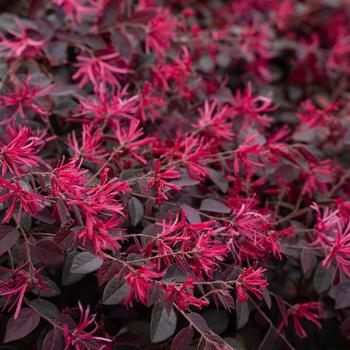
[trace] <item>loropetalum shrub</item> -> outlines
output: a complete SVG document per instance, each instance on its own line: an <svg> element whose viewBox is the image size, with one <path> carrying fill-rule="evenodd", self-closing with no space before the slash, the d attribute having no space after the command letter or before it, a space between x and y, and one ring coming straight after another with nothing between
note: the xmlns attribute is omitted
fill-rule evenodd
<svg viewBox="0 0 350 350"><path fill-rule="evenodd" d="M241 1L63 0L1 1L0 30L1 75L0 106L0 255L0 289L2 349L123 349L209 349L349 349L350 332L350 117L349 75L350 71L350 1L247 0Z"/></svg>

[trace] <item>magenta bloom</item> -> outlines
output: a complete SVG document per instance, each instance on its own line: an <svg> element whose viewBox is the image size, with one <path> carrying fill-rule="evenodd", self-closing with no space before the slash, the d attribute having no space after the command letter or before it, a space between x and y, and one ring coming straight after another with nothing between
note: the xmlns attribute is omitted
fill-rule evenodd
<svg viewBox="0 0 350 350"><path fill-rule="evenodd" d="M8 133L7 140L2 144L0 140L0 163L2 167L1 175L5 176L8 171L12 174L19 175L28 171L27 169L38 166L42 159L37 155L45 143L43 140L38 137L32 136L30 128L21 128L18 132L10 127L7 129Z"/></svg>
<svg viewBox="0 0 350 350"><path fill-rule="evenodd" d="M78 62L75 66L79 68L72 78L75 80L79 80L79 87L81 88L88 84L88 83L92 83L95 89L98 90L100 87L100 82L108 83L113 86L120 87L120 83L118 79L118 76L128 74L130 71L120 57L118 53L112 53L110 54L102 55L97 57L81 56L77 57Z"/></svg>
<svg viewBox="0 0 350 350"><path fill-rule="evenodd" d="M169 198L169 195L166 190L170 190L180 191L181 187L171 183L170 180L178 179L181 175L180 173L172 168L166 170L161 173L160 168L161 163L157 160L155 163L155 170L153 175L150 179L147 186L148 189L155 188L157 192L157 203L161 203Z"/></svg>
<svg viewBox="0 0 350 350"><path fill-rule="evenodd" d="M15 207L17 203L19 204L18 219L22 211L23 210L27 215L37 217L39 212L44 206L43 202L46 198L44 196L31 192L25 188L18 182L11 183L4 179L0 177L0 193L2 194L0 197L0 203L5 203L3 202L9 201L9 203L6 214L1 223L6 223L10 221L15 211Z"/></svg>
<svg viewBox="0 0 350 350"><path fill-rule="evenodd" d="M317 326L318 329L321 329L321 325L318 320L320 317L319 313L322 309L322 304L319 302L308 302L306 303L293 305L288 311L288 313L292 318L293 325L295 330L297 334L300 338L306 338L307 334L305 330L302 325L301 320L306 319Z"/></svg>
<svg viewBox="0 0 350 350"><path fill-rule="evenodd" d="M0 280L0 296L5 298L5 303L3 307L3 310L7 308L10 312L14 307L15 309L14 319L17 319L21 309L25 293L31 290L35 287L48 290L47 288L41 279L38 271L35 272L34 276L29 272L25 270L21 267L15 270L12 270L7 268L1 267L1 270L6 272L8 274L1 275Z"/></svg>
<svg viewBox="0 0 350 350"><path fill-rule="evenodd" d="M260 300L263 296L262 290L268 286L268 284L263 274L267 269L260 267L256 269L258 263L255 263L252 267L246 268L239 276L236 282L236 290L238 301L243 302L248 300L249 296L247 292L249 292L256 296Z"/></svg>
<svg viewBox="0 0 350 350"><path fill-rule="evenodd" d="M0 34L0 52L4 52L7 58L17 58L21 56L25 57L30 58L37 56L41 51L45 43L45 40L37 40L31 39L26 28L22 24L16 17L15 21L19 31L9 29L8 32L14 38L10 39L8 38L1 33Z"/></svg>
<svg viewBox="0 0 350 350"><path fill-rule="evenodd" d="M336 269L344 273L350 278L350 222L346 226L338 225L338 231L337 229L335 240L329 244L329 249L327 254L325 258L322 263L325 268L329 268L334 261Z"/></svg>
<svg viewBox="0 0 350 350"><path fill-rule="evenodd" d="M96 349L101 350L105 349L107 343L111 342L111 340L107 338L96 336L95 334L98 330L99 326L95 320L96 314L90 315L90 305L85 310L79 301L80 319L78 325L72 329L66 324L64 326L64 330L65 350L73 349L78 350L85 350Z"/></svg>
<svg viewBox="0 0 350 350"><path fill-rule="evenodd" d="M135 299L143 304L147 304L148 298L148 292L152 287L153 280L155 280L163 276L163 273L159 273L155 271L154 267L150 266L145 266L138 269L130 271L125 277L125 281L126 281L129 287L129 292L124 302L127 305L133 306L133 302L132 298L135 294Z"/></svg>

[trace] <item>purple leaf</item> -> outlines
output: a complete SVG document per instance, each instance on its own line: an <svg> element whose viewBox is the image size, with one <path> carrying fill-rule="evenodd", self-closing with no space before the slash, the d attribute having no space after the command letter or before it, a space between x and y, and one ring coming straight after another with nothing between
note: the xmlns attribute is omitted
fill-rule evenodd
<svg viewBox="0 0 350 350"><path fill-rule="evenodd" d="M174 338L171 345L171 349L169 350L187 350L190 346L193 340L193 331L191 327L186 327L181 330Z"/></svg>
<svg viewBox="0 0 350 350"><path fill-rule="evenodd" d="M231 212L231 209L224 204L214 199L205 199L201 204L201 205L200 209L206 211L214 212L219 213L224 213L226 214Z"/></svg>
<svg viewBox="0 0 350 350"><path fill-rule="evenodd" d="M226 193L228 189L228 183L225 177L222 173L215 170L209 168L208 170L209 176L213 183L224 193Z"/></svg>
<svg viewBox="0 0 350 350"><path fill-rule="evenodd" d="M249 319L249 315L250 313L249 309L248 304L247 302L237 302L236 305L236 328L238 329L244 327L247 323Z"/></svg>
<svg viewBox="0 0 350 350"><path fill-rule="evenodd" d="M190 223L199 223L201 222L201 218L197 210L186 204L181 204L180 207L184 210L186 217Z"/></svg>
<svg viewBox="0 0 350 350"><path fill-rule="evenodd" d="M326 269L322 267L322 263L319 263L319 264L316 269L313 279L313 284L316 292L319 294L326 292L331 286L331 284L333 277L334 272L334 268L332 267Z"/></svg>
<svg viewBox="0 0 350 350"><path fill-rule="evenodd" d="M137 226L137 225L142 219L144 215L144 209L142 204L137 198L133 197L131 197L128 204L129 213L131 222L133 226Z"/></svg>
<svg viewBox="0 0 350 350"><path fill-rule="evenodd" d="M4 343L6 343L23 338L33 331L38 325L40 321L40 317L38 313L29 308L23 308L20 312L17 319L15 320L13 315L9 320L7 325L4 339Z"/></svg>
<svg viewBox="0 0 350 350"><path fill-rule="evenodd" d="M0 255L1 255L8 251L17 241L20 235L19 231L15 228L11 226L7 225L0 225Z"/></svg>
<svg viewBox="0 0 350 350"><path fill-rule="evenodd" d="M48 332L45 337L42 344L41 350L63 350L64 348L64 340L62 334L57 329L53 329Z"/></svg>
<svg viewBox="0 0 350 350"><path fill-rule="evenodd" d="M169 312L166 309L162 303L160 301L154 305L152 312L151 318L150 335L152 343L156 343L163 342L174 334L176 328L177 322L177 317L175 312L172 307Z"/></svg>
<svg viewBox="0 0 350 350"><path fill-rule="evenodd" d="M206 333L210 333L211 331L207 323L203 317L200 314L192 312L187 315L187 316L191 321L201 332Z"/></svg>
<svg viewBox="0 0 350 350"><path fill-rule="evenodd" d="M143 10L135 12L130 19L131 22L146 24L152 20L156 15L156 11L155 11L151 9L146 9L148 10Z"/></svg>
<svg viewBox="0 0 350 350"><path fill-rule="evenodd" d="M52 303L47 300L43 299L37 299L30 301L30 303L34 309L38 310L40 314L42 314L51 319L56 319L59 315L60 313L57 307Z"/></svg>
<svg viewBox="0 0 350 350"><path fill-rule="evenodd" d="M45 264L59 264L63 262L64 257L64 253L62 250L58 245L58 244L53 241L48 239L45 239L40 241L35 245L34 250L34 254L36 258Z"/></svg>
<svg viewBox="0 0 350 350"><path fill-rule="evenodd" d="M75 256L73 260L72 266L70 272L80 274L87 274L95 271L99 269L103 262L103 260L89 252L82 252Z"/></svg>
<svg viewBox="0 0 350 350"><path fill-rule="evenodd" d="M133 49L130 41L127 35L121 31L116 31L111 33L111 42L113 46L113 47L126 61L131 62Z"/></svg>
<svg viewBox="0 0 350 350"><path fill-rule="evenodd" d="M104 290L103 296L102 300L104 305L116 305L124 301L128 294L129 290L129 286L125 283L124 282L121 286L118 280L120 279L118 275L116 275L108 282Z"/></svg>
<svg viewBox="0 0 350 350"><path fill-rule="evenodd" d="M341 309L346 308L350 306L350 280L348 279L347 279L330 289L329 296L335 299L336 305L335 303L335 308L337 309Z"/></svg>

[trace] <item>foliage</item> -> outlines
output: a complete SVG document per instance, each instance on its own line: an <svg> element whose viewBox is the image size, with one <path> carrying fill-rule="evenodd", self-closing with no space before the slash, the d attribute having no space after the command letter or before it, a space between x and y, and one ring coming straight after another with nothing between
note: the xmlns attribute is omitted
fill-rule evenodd
<svg viewBox="0 0 350 350"><path fill-rule="evenodd" d="M350 22L349 1L253 0L236 1L212 0L32 0L1 3L0 26L0 169L0 296L3 348L70 349L173 349L347 349L350 336L350 158L350 94Z"/></svg>

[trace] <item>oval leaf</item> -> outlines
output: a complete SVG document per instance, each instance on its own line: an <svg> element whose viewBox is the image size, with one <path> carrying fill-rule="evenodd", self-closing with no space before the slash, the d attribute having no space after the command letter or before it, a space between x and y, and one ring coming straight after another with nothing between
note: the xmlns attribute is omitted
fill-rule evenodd
<svg viewBox="0 0 350 350"><path fill-rule="evenodd" d="M322 267L322 263L320 263L317 267L314 275L313 282L314 287L316 292L320 294L327 291L330 288L332 279L333 278L334 270L332 267L326 269Z"/></svg>
<svg viewBox="0 0 350 350"><path fill-rule="evenodd" d="M62 350L64 349L63 336L58 330L54 329L47 333L43 341L42 345L41 350Z"/></svg>
<svg viewBox="0 0 350 350"><path fill-rule="evenodd" d="M4 254L7 251L16 243L20 235L19 231L15 228L11 226L7 225L0 225L0 255Z"/></svg>
<svg viewBox="0 0 350 350"><path fill-rule="evenodd" d="M87 274L96 271L102 265L103 261L101 258L97 257L91 253L89 252L84 252L76 255L73 260L72 266L70 271L73 273L83 274Z"/></svg>
<svg viewBox="0 0 350 350"><path fill-rule="evenodd" d="M224 193L226 193L228 189L228 183L225 177L222 173L212 169L208 169L208 173L210 178L215 185Z"/></svg>
<svg viewBox="0 0 350 350"><path fill-rule="evenodd" d="M106 305L116 305L122 302L126 297L128 295L129 289L128 285L124 283L123 283L120 287L118 282L119 276L114 276L107 284L104 290L103 297L103 304Z"/></svg>
<svg viewBox="0 0 350 350"><path fill-rule="evenodd" d="M151 320L150 335L152 343L156 343L164 341L173 335L175 331L177 323L177 317L175 312L172 307L169 312L168 312L161 302L157 302L153 308L152 313Z"/></svg>
<svg viewBox="0 0 350 350"><path fill-rule="evenodd" d="M29 308L23 308L20 312L17 319L14 319L14 315L10 318L6 328L5 338L4 339L4 343L6 343L23 338L33 331L38 325L40 321L40 317L38 313Z"/></svg>
<svg viewBox="0 0 350 350"><path fill-rule="evenodd" d="M130 218L132 225L135 226L141 221L144 215L144 209L142 204L137 198L133 197L131 198L130 199L128 205Z"/></svg>
<svg viewBox="0 0 350 350"><path fill-rule="evenodd" d="M51 319L56 319L59 315L60 313L58 308L52 303L47 300L43 299L37 299L30 301L30 303L33 307L33 308L39 311L39 313L44 315Z"/></svg>
<svg viewBox="0 0 350 350"><path fill-rule="evenodd" d="M214 199L205 199L201 204L201 205L200 209L206 211L214 212L218 213L222 213L226 214L231 212L231 209L224 204Z"/></svg>
<svg viewBox="0 0 350 350"><path fill-rule="evenodd" d="M193 331L191 327L187 327L185 328L184 328L175 336L171 345L171 349L169 350L187 350L190 346L193 340Z"/></svg>
<svg viewBox="0 0 350 350"><path fill-rule="evenodd" d="M46 239L39 241L35 246L34 250L34 254L36 258L45 264L59 264L63 262L64 257L64 253L58 244L53 241L48 239Z"/></svg>

